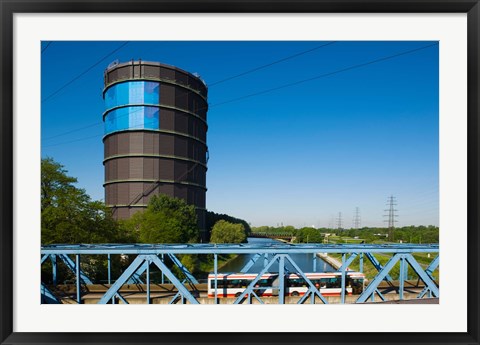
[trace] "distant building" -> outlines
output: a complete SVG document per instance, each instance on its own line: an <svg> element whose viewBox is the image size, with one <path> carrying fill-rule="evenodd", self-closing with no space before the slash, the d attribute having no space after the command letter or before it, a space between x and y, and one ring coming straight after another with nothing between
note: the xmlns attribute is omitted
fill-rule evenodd
<svg viewBox="0 0 480 345"><path fill-rule="evenodd" d="M103 115L105 130L104 142L105 190L105 203L112 208L115 219L126 219L147 206L150 198L156 194L164 194L186 200L188 204L195 205L200 229L205 232L206 200L206 179L208 147L206 142L207 124L207 87L198 75L187 72L176 67L154 62L138 61L131 61L124 63L112 63L105 71L103 96L106 110Z"/></svg>

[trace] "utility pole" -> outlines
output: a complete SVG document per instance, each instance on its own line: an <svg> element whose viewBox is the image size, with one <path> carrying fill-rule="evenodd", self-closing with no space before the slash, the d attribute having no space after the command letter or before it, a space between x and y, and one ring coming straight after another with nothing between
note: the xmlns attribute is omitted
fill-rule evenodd
<svg viewBox="0 0 480 345"><path fill-rule="evenodd" d="M392 194L387 200L387 204L388 208L384 211L389 213L383 216L388 218L389 219L384 221L389 223L388 224L388 237L389 241L393 242L394 240L394 232L395 222L397 222L396 217L398 217L398 215L394 213L399 211L393 207L397 205L396 202L395 198Z"/></svg>
<svg viewBox="0 0 480 345"><path fill-rule="evenodd" d="M342 221L342 214L340 211L338 214L337 223L337 227L339 230L343 230Z"/></svg>
<svg viewBox="0 0 480 345"><path fill-rule="evenodd" d="M360 207L356 207L355 211L355 215L353 221L354 228L358 230L360 228L361 224L361 220L359 208Z"/></svg>

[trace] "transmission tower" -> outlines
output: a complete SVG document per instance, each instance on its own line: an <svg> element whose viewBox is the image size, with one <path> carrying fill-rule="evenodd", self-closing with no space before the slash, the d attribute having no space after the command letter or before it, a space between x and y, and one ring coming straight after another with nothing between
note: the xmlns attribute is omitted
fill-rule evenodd
<svg viewBox="0 0 480 345"><path fill-rule="evenodd" d="M358 230L361 226L361 219L360 214L359 207L356 207L355 211L355 215L353 221L354 228Z"/></svg>
<svg viewBox="0 0 480 345"><path fill-rule="evenodd" d="M337 228L338 230L342 230L343 229L342 222L342 213L340 212L338 213L337 224Z"/></svg>
<svg viewBox="0 0 480 345"><path fill-rule="evenodd" d="M384 211L389 213L383 216L388 218L389 219L384 221L389 223L388 224L388 237L389 241L394 241L394 231L395 223L397 222L396 217L398 217L398 215L394 213L399 211L393 207L397 205L397 204L394 196L390 196L387 200L387 204L388 208Z"/></svg>

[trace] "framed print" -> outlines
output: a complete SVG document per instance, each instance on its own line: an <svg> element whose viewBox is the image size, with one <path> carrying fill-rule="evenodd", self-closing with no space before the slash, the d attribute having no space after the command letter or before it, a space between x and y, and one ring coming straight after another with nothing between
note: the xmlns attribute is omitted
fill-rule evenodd
<svg viewBox="0 0 480 345"><path fill-rule="evenodd" d="M114 2L25 2L1 0L2 27L1 52L1 206L0 343L7 344L72 343L84 344L254 343L478 343L478 195L479 1L327 1L299 2L270 1Z"/></svg>

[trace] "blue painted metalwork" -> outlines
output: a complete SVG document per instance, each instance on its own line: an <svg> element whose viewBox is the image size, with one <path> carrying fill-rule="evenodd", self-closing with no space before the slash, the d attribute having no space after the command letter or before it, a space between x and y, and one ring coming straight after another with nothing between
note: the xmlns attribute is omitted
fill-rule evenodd
<svg viewBox="0 0 480 345"><path fill-rule="evenodd" d="M41 260L41 264L42 264L51 256L48 254L46 254L42 256Z"/></svg>
<svg viewBox="0 0 480 345"><path fill-rule="evenodd" d="M198 284L198 282L196 279L189 271L174 254L168 254L168 255L172 261L182 272L185 275L189 282L193 283L194 284Z"/></svg>
<svg viewBox="0 0 480 345"><path fill-rule="evenodd" d="M70 271L76 274L77 274L77 269L76 264L67 254L63 253L59 253L58 257L62 260ZM89 278L80 268L79 273L80 271L80 280L85 284L93 284L92 282ZM77 255L79 255L83 253L71 253Z"/></svg>
<svg viewBox="0 0 480 345"><path fill-rule="evenodd" d="M240 272L245 273L247 273L250 268L253 267L253 266L261 256L261 255L257 253L252 257L250 259L244 266L240 271Z"/></svg>
<svg viewBox="0 0 480 345"><path fill-rule="evenodd" d="M359 266L359 272L363 273L364 257L364 253L362 253L364 252L360 253Z"/></svg>
<svg viewBox="0 0 480 345"><path fill-rule="evenodd" d="M380 245L364 244L301 244L297 245L287 244L275 244L268 245L248 244L141 244L107 244L103 245L93 244L69 245L55 245L43 246L41 249L41 254L142 254L146 253L151 254L243 254L251 254L262 253L275 254L280 252L293 254L306 253L403 253L431 253L438 252L439 248L438 244L384 244Z"/></svg>
<svg viewBox="0 0 480 345"><path fill-rule="evenodd" d="M429 265L425 271L426 274L433 280L434 280L433 276L433 272L438 268L439 262L439 256L437 256ZM423 298L426 293L429 292L429 297L431 297L431 290L428 289L428 287L425 287L421 293L419 294L417 298Z"/></svg>
<svg viewBox="0 0 480 345"><path fill-rule="evenodd" d="M339 270L342 276L341 285L342 289L341 302L345 303L346 274L348 266L359 256L361 269L363 270L363 258L365 254L379 272L358 298L357 302L361 303L377 295L384 301L385 297L379 290L378 285L382 280L393 281L389 274L390 270L400 261L400 285L399 290L400 298L404 297L404 281L407 277L406 273L409 265L426 285L421 298L427 293L439 297L439 290L432 276L432 272L438 267L439 261L438 256L433 260L425 271L415 260L411 253L438 253L439 249L437 244L425 244L421 245L401 244L376 245L364 244L350 244L346 245L318 244L297 245L287 244L258 245L246 244L227 245L197 244L183 244L175 245L155 244L117 245L107 244L105 245L55 245L42 247L41 264L51 257L58 256L76 276L77 302L81 303L81 284L91 284L90 279L80 270L80 255L87 254L108 255L110 288L102 297L99 303L115 302L115 296L124 303L128 303L119 292L121 287L129 282L134 275L138 277L146 271L147 289L147 301L151 302L150 283L150 270L149 263L155 263L162 273L162 281L164 274L176 288L178 292L170 303L174 303L179 300L183 303L187 301L192 304L198 304L198 301L180 279L175 276L159 257L167 255L184 274L192 289L197 288L191 284L197 281L175 256L177 254L214 254L215 302L218 303L218 254L255 254L242 270L246 272L263 256L265 266L257 276L234 302L236 304L243 303L246 298L249 304L254 297L259 303L263 303L260 292L266 287L254 287L261 276L269 270L275 262L279 263L278 279L271 288L278 291L278 303L284 303L287 268L287 262L295 268L292 272L302 277L308 283L308 291L297 303L303 303L310 297L313 304L317 295L324 304L328 302L292 259L289 254L311 253L313 257L312 264L314 272L316 268L316 253L341 253L343 263ZM110 254L130 254L138 256L112 285ZM385 266L380 265L373 253L389 253L393 255ZM75 264L67 255L76 255Z"/></svg>
<svg viewBox="0 0 480 345"><path fill-rule="evenodd" d="M146 275L147 294L147 304L150 304L151 299L150 298L150 262L151 261L147 260Z"/></svg>
<svg viewBox="0 0 480 345"><path fill-rule="evenodd" d="M431 292L435 297L439 297L439 290L437 286L431 277L424 271L411 254L406 254L405 257L406 260L410 265L415 272L424 283L425 285Z"/></svg>
<svg viewBox="0 0 480 345"><path fill-rule="evenodd" d="M145 260L143 255L138 255L130 265L121 275L110 287L107 291L102 297L99 302L99 304L107 304L109 300L116 295L120 295L118 292L123 285L128 282L128 280L143 263Z"/></svg>
<svg viewBox="0 0 480 345"><path fill-rule="evenodd" d="M374 279L367 287L357 299L357 303L360 302L365 302L368 298L369 296L375 292L379 292L380 291L376 291L379 284L382 280L384 280L389 271L393 268L400 258L400 254L394 254L382 269L381 269L379 273Z"/></svg>
<svg viewBox="0 0 480 345"><path fill-rule="evenodd" d="M42 281L41 288L41 303L44 304L59 304L61 303L58 299Z"/></svg>
<svg viewBox="0 0 480 345"><path fill-rule="evenodd" d="M279 304L284 304L285 302L285 257L286 256L282 255L279 258L279 295L278 293L279 299Z"/></svg>
<svg viewBox="0 0 480 345"><path fill-rule="evenodd" d="M214 272L215 278L214 282L215 296L214 295L215 300L215 304L219 303L218 302L218 255L216 254L214 254Z"/></svg>
<svg viewBox="0 0 480 345"><path fill-rule="evenodd" d="M405 256L403 255L401 255L400 259L400 263L399 282L399 299L402 300L404 299L404 282L406 278L405 271L408 266L405 261Z"/></svg>
<svg viewBox="0 0 480 345"><path fill-rule="evenodd" d="M275 263L280 256L278 254L273 257L265 267L258 273L257 277L252 280L252 281L247 287L234 302L234 304L239 304L242 302L246 295L252 293L253 289L253 288L258 281L259 279L260 281L261 276L267 272L269 268L273 265L274 261Z"/></svg>
<svg viewBox="0 0 480 345"><path fill-rule="evenodd" d="M306 276L304 273L292 259L287 255L287 258L290 263L294 268L299 275L306 281L309 286L309 289L306 294L302 297L306 297L309 293L316 295L321 299L324 304L329 304L320 292L315 286ZM302 304L303 302L304 301L300 300L299 299L298 304Z"/></svg>
<svg viewBox="0 0 480 345"><path fill-rule="evenodd" d="M195 298L175 276L156 255L150 255L151 261L157 265L157 266L167 277L175 286L181 294L182 295L182 299L185 298L192 304L199 304L199 303Z"/></svg>
<svg viewBox="0 0 480 345"><path fill-rule="evenodd" d="M76 263L75 268L76 266L76 287L77 299L77 303L80 304L81 302L81 285L80 280L81 282L80 265L80 255L78 254L75 255L76 260L75 263Z"/></svg>
<svg viewBox="0 0 480 345"><path fill-rule="evenodd" d="M377 270L379 273L383 268L383 267L373 254L369 253L364 253L372 264ZM385 279L386 281L391 283L393 280L390 275L386 274Z"/></svg>
<svg viewBox="0 0 480 345"><path fill-rule="evenodd" d="M56 284L57 286L57 262L56 255L50 255L50 257L52 265L52 279L54 287Z"/></svg>

